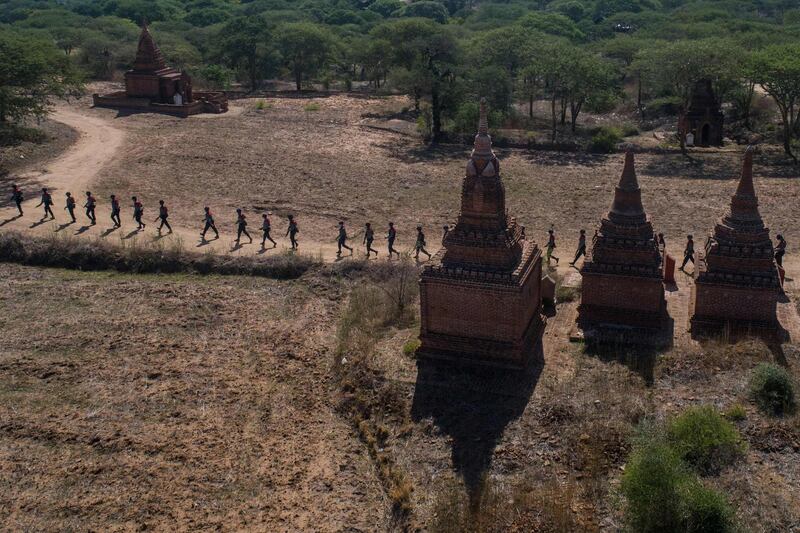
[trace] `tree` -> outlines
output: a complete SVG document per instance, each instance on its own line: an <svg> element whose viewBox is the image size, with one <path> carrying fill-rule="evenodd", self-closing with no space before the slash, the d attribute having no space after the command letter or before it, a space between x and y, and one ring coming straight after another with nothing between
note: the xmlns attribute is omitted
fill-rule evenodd
<svg viewBox="0 0 800 533"><path fill-rule="evenodd" d="M441 24L446 23L448 18L448 12L444 5L435 1L423 0L409 4L401 10L400 15L406 17L419 17L431 19Z"/></svg>
<svg viewBox="0 0 800 533"><path fill-rule="evenodd" d="M9 122L18 122L30 116L40 118L46 116L50 109L53 98L66 97L78 94L82 88L80 77L67 58L50 42L8 32L0 32L0 55L3 59L0 63L0 124L4 125Z"/></svg>
<svg viewBox="0 0 800 533"><path fill-rule="evenodd" d="M791 141L797 135L798 123L800 116L800 45L793 44L771 46L753 55L751 67L755 75L755 80L773 99L780 112L783 129L783 144L785 153L797 162L797 158L792 152Z"/></svg>
<svg viewBox="0 0 800 533"><path fill-rule="evenodd" d="M251 91L258 88L259 82L270 69L274 60L274 56L269 45L270 41L269 36L265 22L259 17L238 17L229 21L220 29L218 56L220 60L232 69L242 69L247 73Z"/></svg>
<svg viewBox="0 0 800 533"><path fill-rule="evenodd" d="M575 133L577 119L585 104L591 101L605 100L614 102L619 92L616 83L618 75L608 62L599 57L578 49L573 52L572 57L568 59L572 64L572 68L568 69L566 81L564 90L569 103L571 122L571 131Z"/></svg>
<svg viewBox="0 0 800 533"><path fill-rule="evenodd" d="M285 65L291 72L295 82L297 91L301 91L303 82L313 77L326 68L339 48L339 44L333 34L327 28L311 23L302 22L286 24L279 28L276 41Z"/></svg>

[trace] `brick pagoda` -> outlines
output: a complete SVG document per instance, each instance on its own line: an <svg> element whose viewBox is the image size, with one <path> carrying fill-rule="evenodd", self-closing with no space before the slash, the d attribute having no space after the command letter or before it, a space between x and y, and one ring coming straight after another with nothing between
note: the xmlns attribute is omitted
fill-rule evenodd
<svg viewBox="0 0 800 533"><path fill-rule="evenodd" d="M455 227L447 234L442 248L424 268L420 281L421 303L421 327L419 356L475 362L500 366L523 367L528 363L541 338L545 320L541 313L542 253L538 246L525 238L523 228L506 212L504 187L500 174L500 164L493 151L488 130L485 100L481 100L479 129L463 182L460 213Z"/></svg>
<svg viewBox="0 0 800 533"><path fill-rule="evenodd" d="M692 132L695 146L723 146L723 132L724 116L719 103L714 93L711 81L707 79L700 79L694 86L689 107L681 120L681 130L684 136Z"/></svg>
<svg viewBox="0 0 800 533"><path fill-rule="evenodd" d="M731 201L730 211L717 223L698 259L690 304L691 327L693 337L708 334L747 332L772 334L778 332L777 305L781 289L772 241L759 212L753 180L753 152L750 147L745 154L740 180Z"/></svg>
<svg viewBox="0 0 800 533"><path fill-rule="evenodd" d="M611 210L602 220L582 269L582 294L579 309L578 324L587 336L592 332L600 336L604 330L658 330L664 326L667 318L666 305L662 275L662 259L651 222L643 207L640 189L635 171L634 155L630 151L625 154L625 163L621 178L616 188Z"/></svg>
<svg viewBox="0 0 800 533"><path fill-rule="evenodd" d="M159 48L156 44L146 24L144 24L139 39L136 56L132 69L125 73L125 90L105 95L93 94L93 100L96 107L145 110L184 116L207 112L212 113L224 113L228 110L227 96L221 92L193 92L191 79L188 74L179 72L175 69L168 66Z"/></svg>

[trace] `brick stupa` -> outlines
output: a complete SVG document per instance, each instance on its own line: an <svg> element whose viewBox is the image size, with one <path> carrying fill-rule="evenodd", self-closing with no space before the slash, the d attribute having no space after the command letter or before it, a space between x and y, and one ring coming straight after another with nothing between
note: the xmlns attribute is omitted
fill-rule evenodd
<svg viewBox="0 0 800 533"><path fill-rule="evenodd" d="M185 116L201 113L225 113L228 109L227 96L222 92L193 92L191 77L167 65L165 58L153 38L146 24L143 24L138 43L137 52L132 69L125 73L125 90L104 95L93 94L93 102L96 107L143 110Z"/></svg>
<svg viewBox="0 0 800 533"><path fill-rule="evenodd" d="M728 213L718 221L698 259L690 304L691 327L693 336L709 334L748 332L772 334L778 332L777 306L780 290L779 274L774 259L774 249L769 233L760 215L753 180L753 151L749 148L745 154L741 176Z"/></svg>
<svg viewBox="0 0 800 533"><path fill-rule="evenodd" d="M467 361L500 366L523 367L529 362L536 346L540 343L545 319L541 314L542 253L536 243L525 240L524 231L506 211L504 186L500 174L500 164L493 151L488 130L485 101L481 100L478 132L466 170L462 188L460 213L455 227L447 234L442 248L424 268L420 281L421 303L421 327L419 356Z"/></svg>
<svg viewBox="0 0 800 533"><path fill-rule="evenodd" d="M629 150L625 157L625 163L621 178L616 188L611 210L602 220L582 269L582 294L579 308L578 325L587 334L591 331L598 333L606 329L661 329L667 317L662 271L662 259L651 222L643 207L640 189L635 171L634 155Z"/></svg>

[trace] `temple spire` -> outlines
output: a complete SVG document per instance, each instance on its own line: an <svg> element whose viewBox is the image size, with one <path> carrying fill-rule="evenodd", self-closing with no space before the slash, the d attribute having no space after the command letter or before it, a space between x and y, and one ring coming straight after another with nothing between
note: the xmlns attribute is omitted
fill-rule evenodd
<svg viewBox="0 0 800 533"><path fill-rule="evenodd" d="M754 151L753 147L748 147L745 153L740 177L735 194L732 197L730 215L725 219L727 223L734 227L752 227L759 228L763 227L763 223L758 207L758 200L755 191L753 177L753 157Z"/></svg>
<svg viewBox="0 0 800 533"><path fill-rule="evenodd" d="M488 132L488 117L487 112L486 99L482 97L480 104L478 132L474 140L474 148L472 158L483 159L487 157L493 157L491 138Z"/></svg>
<svg viewBox="0 0 800 533"><path fill-rule="evenodd" d="M752 146L749 146L745 152L741 175L740 178L736 193L737 196L756 196L753 181L753 156L754 150Z"/></svg>
<svg viewBox="0 0 800 533"><path fill-rule="evenodd" d="M146 21L143 19L142 29L139 38L137 52L133 67L133 71L139 71L150 72L167 68L166 62L160 50L156 44L148 28Z"/></svg>
<svg viewBox="0 0 800 533"><path fill-rule="evenodd" d="M646 217L641 198L641 190L639 186L635 171L634 153L628 149L625 156L625 162L622 174L618 185L615 190L615 196L609 216L620 215L627 218L634 218L633 222L643 222Z"/></svg>
<svg viewBox="0 0 800 533"><path fill-rule="evenodd" d="M486 104L486 100L484 96L480 101L479 121L478 132L479 134L486 135L488 134L488 122Z"/></svg>

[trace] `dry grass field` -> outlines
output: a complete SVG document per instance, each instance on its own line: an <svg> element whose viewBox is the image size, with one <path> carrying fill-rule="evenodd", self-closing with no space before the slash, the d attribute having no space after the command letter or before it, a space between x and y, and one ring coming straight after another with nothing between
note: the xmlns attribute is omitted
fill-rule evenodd
<svg viewBox="0 0 800 533"><path fill-rule="evenodd" d="M565 339L575 316L575 302L560 303L544 334L543 363L524 373L457 371L441 365L418 365L407 349L419 329L413 290L403 311L394 308L395 278L384 262L343 261L314 267L294 281L235 276L147 275L69 271L0 264L0 275L7 283L0 296L0 523L8 530L135 530L384 531L388 530L479 531L617 531L623 527L624 502L619 489L635 426L645 419L663 420L692 405L711 404L724 411L741 404L746 414L734 422L749 446L743 459L702 483L727 492L743 529L756 532L800 531L800 414L774 419L761 414L747 397L747 382L756 363L778 359L800 381L800 353L793 343L774 350L754 341L731 347L682 341L656 359L635 353L590 354ZM337 220L345 219L354 233L365 221L397 223L403 248L411 247L413 225L424 223L431 243L437 243L441 225L455 219L467 147L424 148L416 137L364 125L363 114L388 114L408 104L398 99L331 98L238 100L228 115L179 119L145 114L124 116L110 110L70 108L120 133L115 154L87 183L101 200L111 193L143 197L151 221L158 198L167 200L181 245L195 250L204 205L211 205L227 238L201 251L255 255L257 245L229 251L234 208L245 207L252 222L264 208L272 211L279 234L287 213L299 216L302 250L329 258ZM570 255L578 228L592 228L610 205L623 157L499 149L509 208L540 243L551 223L558 229L561 257ZM694 164L679 155L648 153L636 157L645 206L676 256L687 233L703 236L726 208L739 170L739 150L693 152ZM769 150L756 158L756 185L765 222L787 236L792 256L800 240L797 173ZM30 190L51 178L67 187L71 178L41 160L32 167L14 165L0 186L19 180ZM39 224L34 201L23 219L13 219L7 202L0 205L1 228L49 235L54 227ZM668 300L678 331L684 323L689 280L682 278ZM77 239L103 239L106 213L101 203L99 227L67 229ZM790 277L800 277L800 262L790 259ZM123 237L131 229L130 213L125 212ZM797 301L797 281L787 285Z"/></svg>

